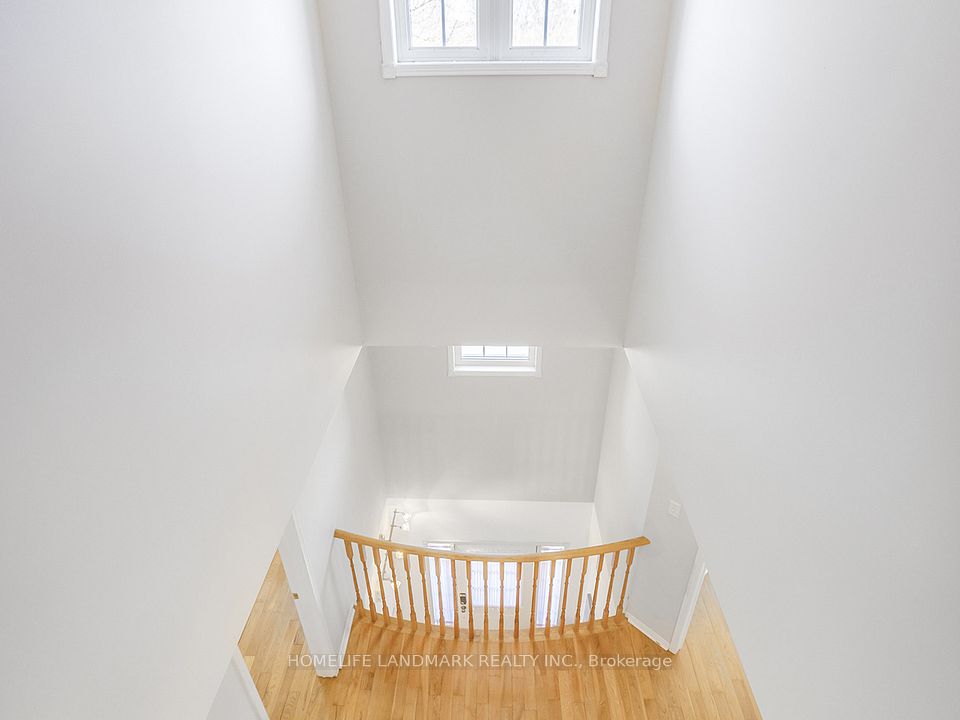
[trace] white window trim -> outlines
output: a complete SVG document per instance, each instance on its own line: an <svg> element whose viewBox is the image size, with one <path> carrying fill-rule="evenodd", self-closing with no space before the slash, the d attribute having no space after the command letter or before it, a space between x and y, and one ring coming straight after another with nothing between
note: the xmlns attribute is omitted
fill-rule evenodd
<svg viewBox="0 0 960 720"><path fill-rule="evenodd" d="M460 357L460 349L462 345L448 346L448 376L471 377L515 376L536 377L541 377L541 349L537 346L530 346L530 358L526 360L496 358L482 359L476 358L464 359Z"/></svg>
<svg viewBox="0 0 960 720"><path fill-rule="evenodd" d="M482 59L480 51L467 48L452 52L459 58L446 61L416 60L400 61L398 54L399 41L397 31L394 0L380 0L382 74L384 78L427 76L509 75L590 75L596 77L606 77L608 72L608 53L611 0L587 0L586 8L592 1L597 19L592 39L593 48L592 59L576 61L568 60L533 59L533 54L522 48L513 49L507 54L513 59L492 61ZM551 48L538 50L537 55L549 57Z"/></svg>

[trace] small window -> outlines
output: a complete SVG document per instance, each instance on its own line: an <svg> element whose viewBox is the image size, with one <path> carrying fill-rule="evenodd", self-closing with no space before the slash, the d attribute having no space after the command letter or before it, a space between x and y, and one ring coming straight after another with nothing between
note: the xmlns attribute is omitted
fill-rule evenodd
<svg viewBox="0 0 960 720"><path fill-rule="evenodd" d="M606 53L610 0L381 0L381 24L384 76L454 74L606 74Z"/></svg>
<svg viewBox="0 0 960 720"><path fill-rule="evenodd" d="M449 347L449 375L454 376L502 376L516 375L540 377L540 348L532 346L488 345L461 345Z"/></svg>

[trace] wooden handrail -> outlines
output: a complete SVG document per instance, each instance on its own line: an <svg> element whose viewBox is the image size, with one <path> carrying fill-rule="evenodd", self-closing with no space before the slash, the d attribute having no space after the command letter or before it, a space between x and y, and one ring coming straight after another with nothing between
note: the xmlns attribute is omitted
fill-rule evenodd
<svg viewBox="0 0 960 720"><path fill-rule="evenodd" d="M464 612L468 639L474 639L482 625L482 638L489 639L493 623L498 637L503 640L510 613L506 612L508 588L512 593L513 638L520 637L521 605L529 601L529 632L532 637L539 626L548 637L552 632L580 631L582 624L591 629L597 619L605 625L610 617L624 616L623 606L636 549L651 543L643 536L607 544L550 552L519 554L471 554L407 545L336 530L334 537L343 540L357 601L357 615L375 623L403 625L409 624L443 636L448 625L452 627L454 639L460 637L460 613ZM580 565L575 609L568 623L568 599L573 600L569 585L574 563ZM481 565L477 582L482 582L482 601L477 606L483 623L474 620L474 567ZM457 589L462 566L465 572L467 608L462 607ZM500 594L491 622L489 592L497 590ZM532 563L532 580L523 585L523 565ZM506 584L506 568L515 569L515 586ZM444 593L452 591L453 607L444 607ZM619 600L611 616L614 588L619 585ZM589 576L587 604L583 606L585 580ZM411 569L420 570L418 581ZM406 592L401 592L401 583L407 583ZM609 554L611 563L604 562ZM606 584L601 588L602 575Z"/></svg>
<svg viewBox="0 0 960 720"><path fill-rule="evenodd" d="M462 553L396 543L380 539L376 539L337 529L334 533L334 537L345 541L396 552L408 553L412 555L463 561L484 562L534 562L539 560L570 559L609 553L649 545L651 541L647 537L643 536L621 541L576 549L542 553L532 553L515 555L509 554L484 554Z"/></svg>

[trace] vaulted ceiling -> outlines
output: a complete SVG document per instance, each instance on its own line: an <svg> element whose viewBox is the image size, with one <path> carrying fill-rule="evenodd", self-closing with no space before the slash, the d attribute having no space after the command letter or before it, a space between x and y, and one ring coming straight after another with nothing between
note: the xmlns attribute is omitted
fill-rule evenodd
<svg viewBox="0 0 960 720"><path fill-rule="evenodd" d="M613 7L608 76L460 77L383 78L380 69L378 2L320 1L321 21L344 193L367 345L432 345L491 341L546 345L619 346L622 338L640 223L640 211L656 108L669 1L616 2Z"/></svg>

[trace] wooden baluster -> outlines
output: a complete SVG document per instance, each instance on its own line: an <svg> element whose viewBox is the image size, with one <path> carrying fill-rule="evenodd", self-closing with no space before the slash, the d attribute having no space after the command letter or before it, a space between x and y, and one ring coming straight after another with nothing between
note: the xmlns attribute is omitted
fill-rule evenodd
<svg viewBox="0 0 960 720"><path fill-rule="evenodd" d="M434 556L436 580L438 595L438 610L439 632L442 638L445 634L445 619L442 599L441 570L440 560L438 556Z"/></svg>
<svg viewBox="0 0 960 720"><path fill-rule="evenodd" d="M371 622L375 622L377 618L377 612L369 576L365 550L365 546L361 544L357 544L362 564L368 600L370 617Z"/></svg>
<svg viewBox="0 0 960 720"><path fill-rule="evenodd" d="M633 560L634 559L635 547L631 547L629 550L625 567L625 572L619 602L617 609L617 615L622 617L624 601L627 590L627 585Z"/></svg>
<svg viewBox="0 0 960 720"><path fill-rule="evenodd" d="M501 639L503 637L504 629L504 584L505 580L504 575L505 574L504 561L501 560L499 564L500 596L499 630L498 634Z"/></svg>
<svg viewBox="0 0 960 720"><path fill-rule="evenodd" d="M545 620L545 633L548 637L551 628L552 612L553 585L555 577L556 563L556 559L550 559L550 571Z"/></svg>
<svg viewBox="0 0 960 720"><path fill-rule="evenodd" d="M445 635L448 615L452 613L453 638L460 638L460 598L457 560L447 554L420 553L416 548L404 552L403 547L337 530L334 536L343 540L354 587L357 613L375 623L396 618L398 628L409 622L419 625L415 604L417 596L410 566L410 553L418 558L423 604L423 620L429 634L432 624L431 614L435 613L441 636ZM530 617L530 636L535 637L541 600L538 590L541 579L548 583L542 601L545 605L544 635L564 634L568 625L568 598L572 595L570 584L574 560L582 560L575 612L575 633L585 621L592 627L598 618L606 626L610 618L624 615L624 606L637 548L650 543L644 536L633 539L590 548L559 553L512 556L516 567L513 635L519 639L519 619L521 602L523 558L533 563ZM490 564L495 562L499 573L499 606L494 608L500 639L505 635L508 616L506 572L511 556L482 557L475 556L471 559L464 558L467 576L469 637L474 640L479 627L474 611L473 566L482 561L483 603L483 632L485 640L490 638ZM590 556L578 554L592 551L596 556L594 587L589 599L589 609L582 607ZM443 577L444 562L448 563L449 581L454 601L448 611L444 609L444 590L448 587ZM436 572L437 605L431 609L432 593L428 591L427 569ZM405 577L407 581L408 616L404 618L400 582ZM621 566L623 575L617 604L612 612L614 586ZM392 616L385 587L392 579L395 612ZM609 575L605 598L600 597L600 582L605 568ZM549 563L549 575L541 578L542 563ZM553 619L555 599L558 603L559 621ZM380 592L379 608L373 592L375 587ZM398 559L403 559L402 573L398 574ZM371 570L377 573L376 584L370 577ZM357 551L361 554L359 564L354 556ZM363 571L364 583L359 580L359 571ZM554 586L562 580L563 589ZM387 553L385 563L380 551ZM621 561L623 551L627 552L625 560Z"/></svg>
<svg viewBox="0 0 960 720"><path fill-rule="evenodd" d="M376 548L375 561L381 601L381 609L385 622L390 616L389 609L387 604L385 590L383 582L383 569L381 566L381 558L380 556L381 548Z"/></svg>
<svg viewBox="0 0 960 720"><path fill-rule="evenodd" d="M344 545L346 553L348 558L357 600L357 614L362 617L364 610L363 601L361 595L353 557L352 542L344 540Z"/></svg>
<svg viewBox="0 0 960 720"><path fill-rule="evenodd" d="M606 625L609 618L609 609L614 582L619 561L620 551L618 550L613 553L613 565L610 572L610 577L604 610L603 620Z"/></svg>
<svg viewBox="0 0 960 720"><path fill-rule="evenodd" d="M432 620L430 610L425 567L423 555L418 555L419 567L421 579L424 608L426 631L429 633L432 629Z"/></svg>
<svg viewBox="0 0 960 720"><path fill-rule="evenodd" d="M457 571L456 562L454 559L450 559L451 575L452 579L453 597L454 606L452 610L453 614L454 628L454 638L458 640L460 631L459 624L459 601L457 585Z"/></svg>
<svg viewBox="0 0 960 720"><path fill-rule="evenodd" d="M484 560L483 563L483 574L484 624L484 637L486 640L489 636L488 632L489 626L489 618L488 597L489 593L488 576L488 561Z"/></svg>
<svg viewBox="0 0 960 720"><path fill-rule="evenodd" d="M474 625L473 602L472 575L472 562L467 559L466 564L468 586L468 608L469 624L468 639L473 640L474 638Z"/></svg>
<svg viewBox="0 0 960 720"><path fill-rule="evenodd" d="M601 577L605 554L601 553L597 556L599 557L595 580L595 585L591 600L591 607L589 617L589 623L592 627L594 623L600 577Z"/></svg>
<svg viewBox="0 0 960 720"><path fill-rule="evenodd" d="M519 638L519 622L520 602L521 580L523 563L517 562L515 598L514 638Z"/></svg>
<svg viewBox="0 0 960 720"><path fill-rule="evenodd" d="M535 560L533 566L533 583L532 594L531 611L529 633L532 638L535 631L535 626L537 603L537 587L538 583L540 560Z"/></svg>
<svg viewBox="0 0 960 720"><path fill-rule="evenodd" d="M412 585L412 581L409 563L409 556L407 552L404 552L402 556L406 578L408 592L409 612L411 622L415 625L417 624L417 617L414 602L414 595Z"/></svg>
<svg viewBox="0 0 960 720"><path fill-rule="evenodd" d="M569 558L565 560L565 571L561 604L561 610L559 628L559 633L562 635L564 631L566 622L567 601L569 580L571 572L573 558Z"/></svg>
<svg viewBox="0 0 960 720"><path fill-rule="evenodd" d="M582 564L576 608L575 627L575 631L579 629L581 623L582 611L582 599L584 587L585 576L587 569L590 556L584 556Z"/></svg>
<svg viewBox="0 0 960 720"><path fill-rule="evenodd" d="M402 626L403 622L400 599L399 586L397 579L393 554L394 550L387 550L387 556L393 582L393 587L395 598L395 609L397 622L398 626Z"/></svg>

